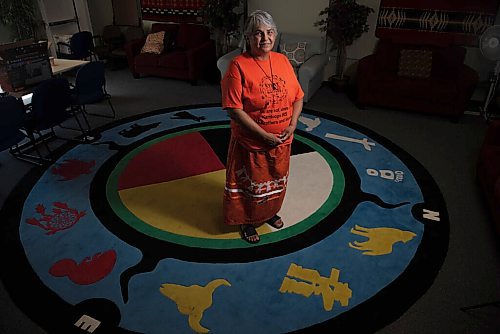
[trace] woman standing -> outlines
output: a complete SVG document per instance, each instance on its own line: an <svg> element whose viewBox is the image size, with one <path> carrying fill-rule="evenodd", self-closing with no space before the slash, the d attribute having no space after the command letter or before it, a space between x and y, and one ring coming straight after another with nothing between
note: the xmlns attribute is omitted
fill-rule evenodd
<svg viewBox="0 0 500 334"><path fill-rule="evenodd" d="M281 208L285 195L289 173L291 144L303 103L302 99L304 95L289 61L286 56L272 51L277 34L277 28L271 15L265 11L257 10L249 15L245 27L244 34L247 50L233 59L221 82L222 92L222 105L231 119L231 133L226 170L226 182L224 196L224 219L226 224L239 225L243 239L251 243L257 243L260 239L255 227L267 223L278 229L283 227L284 223L277 214Z"/></svg>

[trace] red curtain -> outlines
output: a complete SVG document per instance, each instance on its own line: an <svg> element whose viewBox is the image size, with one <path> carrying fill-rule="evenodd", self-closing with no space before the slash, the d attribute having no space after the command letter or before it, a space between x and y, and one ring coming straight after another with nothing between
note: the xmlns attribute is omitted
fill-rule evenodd
<svg viewBox="0 0 500 334"><path fill-rule="evenodd" d="M141 8L142 18L145 20L169 22L179 22L198 23L202 21L202 19L198 14L198 10L203 6L204 2L203 0L141 0Z"/></svg>

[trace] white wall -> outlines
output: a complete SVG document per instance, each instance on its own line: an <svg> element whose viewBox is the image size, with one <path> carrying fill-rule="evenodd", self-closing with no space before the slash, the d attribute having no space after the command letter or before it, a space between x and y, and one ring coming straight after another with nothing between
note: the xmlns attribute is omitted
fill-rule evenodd
<svg viewBox="0 0 500 334"><path fill-rule="evenodd" d="M307 35L313 35L317 36L323 34L317 29L319 28L313 26L313 23L319 19L319 12L328 6L329 0L311 0L307 1L301 0L248 0L248 11L249 15L253 11L259 9L269 12L273 17L277 25L278 30L290 33L297 33Z"/></svg>
<svg viewBox="0 0 500 334"><path fill-rule="evenodd" d="M111 0L87 0L91 20L91 24L95 35L101 35L103 30L103 26L110 25L113 23L113 9Z"/></svg>

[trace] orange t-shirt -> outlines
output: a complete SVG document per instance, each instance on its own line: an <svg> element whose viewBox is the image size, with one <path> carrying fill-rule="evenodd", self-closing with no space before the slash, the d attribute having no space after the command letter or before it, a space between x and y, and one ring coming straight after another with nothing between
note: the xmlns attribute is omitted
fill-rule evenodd
<svg viewBox="0 0 500 334"><path fill-rule="evenodd" d="M293 111L293 103L304 96L293 69L287 57L281 53L271 52L268 60L257 60L246 52L235 57L230 64L221 82L222 94L222 108L242 109L258 124L266 131L278 135L289 125ZM232 133L243 146L251 150L261 150L269 148L265 143L231 120ZM292 141L291 136L286 143Z"/></svg>

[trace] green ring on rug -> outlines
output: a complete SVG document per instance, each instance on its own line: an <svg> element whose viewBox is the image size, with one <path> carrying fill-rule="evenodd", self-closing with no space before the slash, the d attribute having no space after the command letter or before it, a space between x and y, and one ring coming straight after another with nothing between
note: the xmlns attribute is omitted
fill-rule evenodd
<svg viewBox="0 0 500 334"><path fill-rule="evenodd" d="M160 240L191 247L196 247L218 249L226 249L252 247L254 245L250 245L239 238L235 239L214 239L194 237L176 234L153 227L137 217L123 204L118 193L118 179L132 159L141 152L158 143L171 138L189 133L217 129L229 128L229 125L216 125L212 126L204 126L181 131L156 138L134 149L122 158L110 174L106 186L106 196L111 207L115 214L130 226L136 230L144 234ZM340 165L336 159L325 149L313 141L299 135L295 134L293 138L311 147L323 157L332 171L334 182L333 186L328 197L321 207L308 217L300 222L282 230L262 235L259 245L269 244L284 240L300 234L306 231L321 221L333 211L340 204L345 187L345 177Z"/></svg>

